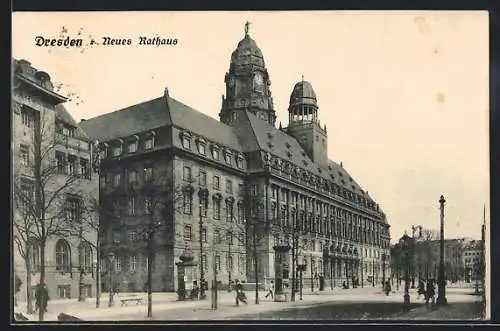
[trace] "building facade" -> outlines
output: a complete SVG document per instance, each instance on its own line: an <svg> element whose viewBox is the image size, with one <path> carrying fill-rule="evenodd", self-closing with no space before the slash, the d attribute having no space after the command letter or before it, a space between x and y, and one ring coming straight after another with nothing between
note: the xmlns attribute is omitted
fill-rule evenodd
<svg viewBox="0 0 500 331"><path fill-rule="evenodd" d="M284 277L288 282L292 276L292 266L305 265L304 278L310 282L324 278L326 287L366 280L371 276L380 281L385 267L389 276L389 225L381 208L352 177L343 166L329 159L327 153L327 128L320 125L318 101L311 84L305 81L296 82L290 97L288 127L277 127L269 74L265 66L263 54L247 31L231 55L230 66L224 78L226 90L218 120L211 118L170 97L168 89L158 98L81 122L81 127L102 149L100 168L100 201L106 212L100 219L108 230L102 240L103 250L113 251L119 258L114 260L115 285L130 291L142 290L146 281L144 267L150 247L145 243L143 234L155 224L154 236L153 290L173 291L177 289L176 263L186 250L202 263L206 280L213 279L215 269L217 278L223 284L235 279L251 282L271 280L275 277L275 247L289 245L292 252L283 264L289 272ZM162 199L153 199L158 190L163 191Z"/></svg>
<svg viewBox="0 0 500 331"><path fill-rule="evenodd" d="M482 242L478 240L468 240L465 244L463 248L463 252L462 261L464 269L464 277L466 282L474 281L480 277L480 272L482 253Z"/></svg>
<svg viewBox="0 0 500 331"><path fill-rule="evenodd" d="M83 218L88 219L98 215L92 212L92 199L96 197L98 184L93 178L90 170L91 160L90 144L88 138L62 104L68 99L56 92L50 77L46 72L35 69L27 60L13 60L12 125L12 198L13 253L14 271L23 283L17 297L19 301L26 301L28 287L33 293L35 287L40 281L40 275L43 267L45 274L45 281L51 298L76 298L81 293L85 297L95 295L96 274L95 267L96 254L95 250L96 236L91 227L83 227ZM97 224L97 218L92 221ZM45 242L44 248L40 243Z"/></svg>

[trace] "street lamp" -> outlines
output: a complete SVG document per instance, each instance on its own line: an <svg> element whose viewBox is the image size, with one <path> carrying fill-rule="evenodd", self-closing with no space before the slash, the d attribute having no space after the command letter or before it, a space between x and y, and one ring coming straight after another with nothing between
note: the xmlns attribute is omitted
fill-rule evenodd
<svg viewBox="0 0 500 331"><path fill-rule="evenodd" d="M97 258L97 256L94 260L95 271L96 287L96 308L99 308L100 304L100 277L99 262Z"/></svg>
<svg viewBox="0 0 500 331"><path fill-rule="evenodd" d="M382 287L384 290L385 282L385 268L386 256L385 252L383 252L381 258L382 256Z"/></svg>
<svg viewBox="0 0 500 331"><path fill-rule="evenodd" d="M114 269L114 264L113 264L115 256L114 253L110 252L107 256L108 256L109 264L110 264L109 271L109 298L108 307L109 307L113 306L114 302L113 301L113 294L114 296L112 276Z"/></svg>
<svg viewBox="0 0 500 331"><path fill-rule="evenodd" d="M410 243L411 239L405 232L404 235L400 238L399 242L404 256L405 266L404 270L405 272L405 278L404 299L404 303L405 307L410 305L409 286L409 265L410 261L409 257Z"/></svg>
<svg viewBox="0 0 500 331"><path fill-rule="evenodd" d="M299 277L300 284L299 282L300 292L300 300L304 299L303 298L302 296L303 292L302 290L303 288L303 273L306 269L306 265L305 260L302 256L300 259L300 261L298 261L297 270L299 273Z"/></svg>
<svg viewBox="0 0 500 331"><path fill-rule="evenodd" d="M440 258L439 271L438 284L439 288L438 291L438 295L436 303L439 305L446 305L447 301L446 296L445 284L444 265L444 204L446 201L442 194L439 201L440 205Z"/></svg>

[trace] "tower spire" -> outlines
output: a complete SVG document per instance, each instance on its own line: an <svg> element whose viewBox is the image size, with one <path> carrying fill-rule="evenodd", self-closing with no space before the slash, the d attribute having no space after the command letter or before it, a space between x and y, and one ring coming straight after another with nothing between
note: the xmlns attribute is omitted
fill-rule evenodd
<svg viewBox="0 0 500 331"><path fill-rule="evenodd" d="M244 28L245 34L245 36L248 36L249 31L249 27L251 23L252 22L246 21L245 26L245 30Z"/></svg>

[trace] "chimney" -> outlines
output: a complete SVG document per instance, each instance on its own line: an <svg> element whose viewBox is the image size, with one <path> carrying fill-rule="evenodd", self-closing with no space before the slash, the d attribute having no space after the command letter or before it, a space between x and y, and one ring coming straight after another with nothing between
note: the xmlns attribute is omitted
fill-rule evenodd
<svg viewBox="0 0 500 331"><path fill-rule="evenodd" d="M164 95L167 99L169 96L169 92L168 87L165 87L164 91Z"/></svg>
<svg viewBox="0 0 500 331"><path fill-rule="evenodd" d="M340 165L343 169L343 164L341 160Z"/></svg>

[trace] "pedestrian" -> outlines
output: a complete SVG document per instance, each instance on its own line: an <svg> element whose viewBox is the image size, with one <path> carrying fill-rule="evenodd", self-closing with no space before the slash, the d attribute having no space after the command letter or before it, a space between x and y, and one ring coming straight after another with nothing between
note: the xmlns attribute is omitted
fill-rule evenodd
<svg viewBox="0 0 500 331"><path fill-rule="evenodd" d="M391 290L390 280L386 280L384 288L386 295L387 296L388 296Z"/></svg>
<svg viewBox="0 0 500 331"><path fill-rule="evenodd" d="M425 304L428 305L429 303L429 301L430 299L433 305L435 302L435 293L434 280L432 279L427 283L426 296L425 298L426 300Z"/></svg>
<svg viewBox="0 0 500 331"><path fill-rule="evenodd" d="M425 293L426 293L425 289L425 285L423 281L421 280L419 280L418 291L418 297L416 298L420 298L421 295L426 296Z"/></svg>
<svg viewBox="0 0 500 331"><path fill-rule="evenodd" d="M243 292L243 288L241 283L237 280L235 280L236 302L236 306L239 306L239 301L241 301L247 304L246 297L245 293Z"/></svg>
<svg viewBox="0 0 500 331"><path fill-rule="evenodd" d="M47 307L49 299L48 288L47 290L46 284L38 284L35 293L36 305L35 309L38 310L43 309L44 312L47 312Z"/></svg>
<svg viewBox="0 0 500 331"><path fill-rule="evenodd" d="M274 283L272 279L270 282L270 284L267 284L267 294L266 292L265 298L266 298L270 295L272 300L273 298L274 300Z"/></svg>

